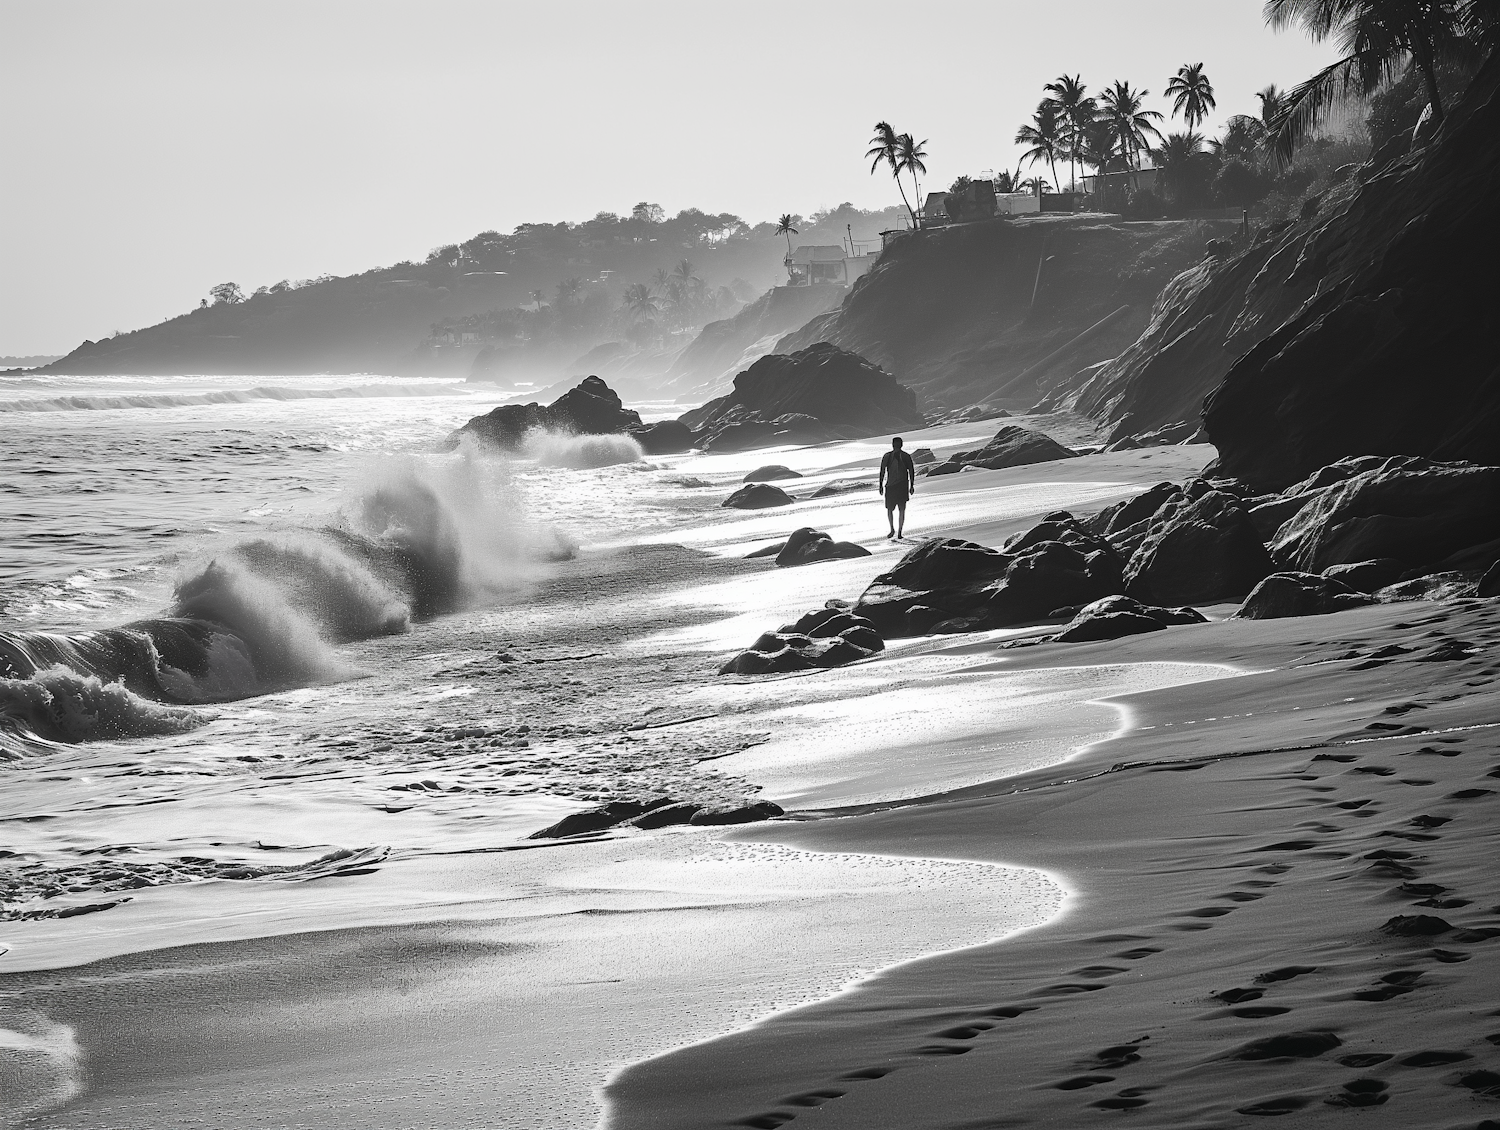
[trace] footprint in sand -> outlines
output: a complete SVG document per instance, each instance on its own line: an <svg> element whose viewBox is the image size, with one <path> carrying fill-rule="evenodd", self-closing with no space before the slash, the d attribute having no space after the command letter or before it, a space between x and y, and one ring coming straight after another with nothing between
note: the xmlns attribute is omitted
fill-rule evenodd
<svg viewBox="0 0 1500 1130"><path fill-rule="evenodd" d="M1473 1058L1470 1054L1458 1051L1440 1050L1424 1050L1398 1060L1400 1066L1418 1068L1436 1066L1443 1066L1465 1061Z"/></svg>
<svg viewBox="0 0 1500 1130"><path fill-rule="evenodd" d="M1286 1114L1301 1109L1310 1104L1312 1100L1306 1097L1291 1095L1269 1099L1243 1107L1237 1108L1236 1112L1243 1115L1258 1116L1274 1116Z"/></svg>
<svg viewBox="0 0 1500 1130"><path fill-rule="evenodd" d="M1387 1082L1371 1079L1357 1079L1344 1084L1341 1092L1325 1099L1326 1104L1347 1107L1367 1107L1383 1104L1389 1097L1386 1093L1388 1086Z"/></svg>

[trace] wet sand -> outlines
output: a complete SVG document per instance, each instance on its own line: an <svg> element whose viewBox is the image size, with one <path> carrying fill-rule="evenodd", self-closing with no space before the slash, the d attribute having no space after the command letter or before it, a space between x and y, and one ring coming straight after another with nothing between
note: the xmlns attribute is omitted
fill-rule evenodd
<svg viewBox="0 0 1500 1130"><path fill-rule="evenodd" d="M0 959L0 1026L31 1042L12 1083L64 1102L30 1126L592 1126L606 1073L607 1126L777 1126L795 1117L846 1126L1068 1125L1124 1108L1153 1125L1224 1125L1257 1101L1309 1099L1293 1120L1344 1111L1323 1098L1367 1093L1377 1118L1430 1110L1469 1126L1493 1103L1461 1080L1495 1067L1485 1010L1486 924L1500 927L1483 851L1493 791L1465 797L1493 766L1494 678L1496 602L1401 605L1307 620L1203 625L1115 643L996 652L1002 634L902 644L871 664L764 681L712 678L723 652L830 596L851 597L905 547L869 541L876 558L779 571L736 555L800 523L868 530L875 499L848 497L718 526L691 548L708 563L627 552L607 582L560 579L579 593L492 618L474 631L510 639L560 608L576 612L554 671L527 693L557 720L592 717L615 771L632 747L667 741L699 758L705 788L742 792L759 784L790 816L746 829L617 834L527 851L485 850L482 823L461 855L413 854L368 873L296 883L202 883L145 891L129 904L81 919L10 924ZM912 530L996 540L1071 499L1080 512L1204 464L1211 449L1171 447L920 483ZM1428 645L1441 630L1483 647L1474 658L1421 663L1418 651L1354 671L1381 644ZM1316 1057L1218 1058L1260 1037L1331 1029ZM1379 933L1390 916L1442 914L1454 930L1413 940ZM1400 883L1448 886L1464 907L1416 910ZM479 669L476 695L513 694L514 676ZM1433 1050L1472 1057L1418 1067L1400 1061ZM1394 1055L1368 1067L1340 1066L1341 1056ZM1406 739L1415 721L1453 734ZM883 726L927 708L921 726ZM1233 1005L1210 995L1238 988L1249 994ZM862 718L878 740L851 742Z"/></svg>

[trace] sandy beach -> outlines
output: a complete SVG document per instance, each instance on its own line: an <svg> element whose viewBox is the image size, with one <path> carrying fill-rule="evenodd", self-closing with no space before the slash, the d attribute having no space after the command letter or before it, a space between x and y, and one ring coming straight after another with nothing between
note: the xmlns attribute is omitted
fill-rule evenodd
<svg viewBox="0 0 1500 1130"><path fill-rule="evenodd" d="M523 694L534 717L559 725L599 719L584 748L601 772L629 778L627 761L685 755L704 795L756 792L787 809L785 818L741 829L687 828L526 842L477 818L472 838L309 881L203 882L147 889L105 914L7 924L0 965L14 1123L39 1127L287 1126L610 1127L778 1126L796 1118L852 1127L1064 1125L1119 1110L1151 1125L1229 1125L1251 1112L1341 1118L1352 1104L1394 1125L1473 1126L1494 1101L1491 936L1500 932L1484 822L1493 817L1495 603L1409 603L1302 620L1214 622L1110 643L1002 649L1023 630L901 641L874 662L758 681L711 674L724 652L831 596L852 597L904 547L869 539L876 501L850 495L688 530L679 549L623 546L594 550L536 589L531 602L481 618L472 628L476 656L496 640L547 664L534 680L492 663L465 669L474 694ZM995 542L1059 506L1086 513L1161 479L1190 477L1212 450L1181 446L923 482L912 530ZM870 543L876 557L782 571L742 553L804 521ZM856 444L788 453L826 476L867 473L873 457ZM540 616L572 606L577 615L561 635ZM1457 658L1423 661L1447 638L1464 641ZM569 808L536 809L537 827Z"/></svg>

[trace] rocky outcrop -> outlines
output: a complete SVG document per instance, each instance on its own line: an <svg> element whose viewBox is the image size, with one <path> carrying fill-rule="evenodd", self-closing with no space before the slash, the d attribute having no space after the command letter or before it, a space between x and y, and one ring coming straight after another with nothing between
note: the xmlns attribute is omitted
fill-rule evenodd
<svg viewBox="0 0 1500 1130"><path fill-rule="evenodd" d="M1377 603L1374 597L1356 590L1333 578L1300 572L1282 572L1267 576L1253 589L1236 615L1246 619L1265 619L1326 614Z"/></svg>
<svg viewBox="0 0 1500 1130"><path fill-rule="evenodd" d="M1237 498L1216 490L1209 490L1190 502L1186 496L1166 503L1152 518L1125 571L1125 591L1132 597L1151 604L1192 604L1241 597L1275 567L1248 515Z"/></svg>
<svg viewBox="0 0 1500 1130"><path fill-rule="evenodd" d="M727 661L719 670L720 674L757 675L836 667L872 656L884 649L884 640L870 620L840 607L830 607L808 613L793 624L784 625L777 631L763 633L749 648Z"/></svg>
<svg viewBox="0 0 1500 1130"><path fill-rule="evenodd" d="M713 450L740 450L772 443L814 443L837 439L861 438L923 426L914 393L878 367L858 356L822 342L787 356L765 356L735 378L732 392L683 415L680 421L695 429L700 445Z"/></svg>
<svg viewBox="0 0 1500 1130"><path fill-rule="evenodd" d="M825 341L867 357L916 390L928 405L974 410L973 418L988 418L998 407L1022 412L1059 384L1069 385L1081 369L1119 355L1146 327L1151 304L1169 280L1202 258L1206 235L1190 223L1122 224L1097 217L1048 215L920 231L892 241L870 272L857 282L840 308L815 318L776 345L783 353Z"/></svg>
<svg viewBox="0 0 1500 1130"><path fill-rule="evenodd" d="M1122 561L1108 543L1089 534L1070 518L1060 521L1044 522L1008 542L1000 551L957 539L932 539L909 551L891 570L876 577L855 606L856 612L870 619L887 638L925 634L930 631L966 631L1003 627L1049 618L1054 609L1074 608L1123 590Z"/></svg>
<svg viewBox="0 0 1500 1130"><path fill-rule="evenodd" d="M1269 263L1247 297L1246 313L1295 307L1287 319L1258 318L1256 342L1232 367L1206 401L1203 421L1225 472L1262 486L1280 487L1346 455L1416 455L1438 460L1500 464L1500 355L1495 351L1498 294L1492 247L1500 246L1500 213L1493 205L1493 187L1500 172L1500 58L1490 59L1448 115L1431 144L1368 178L1347 199L1328 209L1273 269Z"/></svg>
<svg viewBox="0 0 1500 1130"><path fill-rule="evenodd" d="M779 567L791 567L829 560L839 560L870 556L870 551L853 542L836 541L825 532L803 526L793 532L776 555L775 564Z"/></svg>
<svg viewBox="0 0 1500 1130"><path fill-rule="evenodd" d="M734 492L720 504L722 508L749 509L761 509L789 505L796 500L779 487L766 483L753 483L742 487Z"/></svg>
<svg viewBox="0 0 1500 1130"><path fill-rule="evenodd" d="M986 469L1000 469L1078 457L1076 452L1058 443L1044 433L1017 425L1008 425L1000 428L995 435L983 448L958 452L949 457L949 462Z"/></svg>
<svg viewBox="0 0 1500 1130"><path fill-rule="evenodd" d="M690 428L676 420L667 420L628 428L627 433L639 443L647 455L665 454L687 451L693 446L693 436Z"/></svg>
<svg viewBox="0 0 1500 1130"><path fill-rule="evenodd" d="M550 404L502 405L483 415L475 417L449 436L450 442L456 443L462 435L471 435L506 450L518 450L529 431L539 428L579 434L599 435L625 432L643 426L638 413L625 409L619 396L598 376L590 376Z"/></svg>
<svg viewBox="0 0 1500 1130"><path fill-rule="evenodd" d="M1317 476L1291 489L1305 502L1276 530L1270 552L1284 568L1320 573L1330 567L1385 557L1428 572L1444 567L1483 570L1500 557L1500 467L1483 467L1460 463L1438 463L1415 457L1391 457L1330 484L1307 487ZM1319 476L1369 465L1360 459L1318 471Z"/></svg>

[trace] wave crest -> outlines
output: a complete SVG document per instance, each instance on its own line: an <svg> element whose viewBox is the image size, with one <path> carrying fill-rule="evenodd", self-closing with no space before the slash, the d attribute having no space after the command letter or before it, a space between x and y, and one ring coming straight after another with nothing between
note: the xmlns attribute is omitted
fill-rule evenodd
<svg viewBox="0 0 1500 1130"><path fill-rule="evenodd" d="M528 433L523 443L522 452L526 457L534 459L543 466L573 469L591 469L643 460L645 453L640 444L630 436L614 434L598 435L581 435L538 429Z"/></svg>

